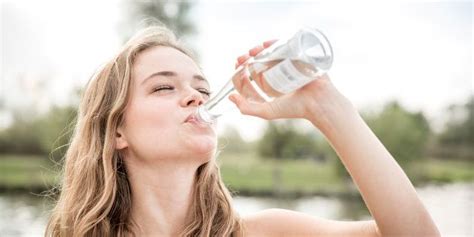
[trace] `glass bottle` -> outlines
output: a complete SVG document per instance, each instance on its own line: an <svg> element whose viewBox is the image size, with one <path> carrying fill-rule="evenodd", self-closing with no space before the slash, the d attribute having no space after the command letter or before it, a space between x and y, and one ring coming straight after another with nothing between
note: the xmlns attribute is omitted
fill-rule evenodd
<svg viewBox="0 0 474 237"><path fill-rule="evenodd" d="M271 97L277 97L294 91L302 87L327 72L332 65L333 57L332 47L324 34L318 30L313 28L302 28L288 40L279 40L263 51L254 57L248 60L246 64L240 67L235 71L238 73L242 70L248 70L251 79L263 90L265 94ZM218 117L222 115L227 103L231 103L225 98L235 89L231 78L219 91L219 92L197 110L196 119L201 122L210 124L215 122Z"/></svg>

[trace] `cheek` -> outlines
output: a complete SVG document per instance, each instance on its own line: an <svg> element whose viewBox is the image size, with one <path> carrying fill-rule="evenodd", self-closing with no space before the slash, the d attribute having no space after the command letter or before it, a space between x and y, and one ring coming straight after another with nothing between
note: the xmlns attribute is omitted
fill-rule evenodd
<svg viewBox="0 0 474 237"><path fill-rule="evenodd" d="M134 124L134 126L138 127L142 130L146 131L149 130L153 130L154 133L157 130L162 130L162 132L171 125L176 123L176 120L173 120L173 111L176 110L176 106L171 106L167 104L153 105L140 104L134 106L130 113L130 118L129 122Z"/></svg>
<svg viewBox="0 0 474 237"><path fill-rule="evenodd" d="M188 127L191 125L183 123L185 112L181 111L179 105L170 101L153 102L153 104L139 103L130 106L126 113L126 134L130 149L140 157L152 159L158 157L194 156L198 154L204 157L211 156L215 152L217 145L217 137L214 128L203 131Z"/></svg>
<svg viewBox="0 0 474 237"><path fill-rule="evenodd" d="M179 118L172 112L176 110L176 106L171 106L170 104L160 103L158 107L155 102L152 106L145 103L138 104L133 104L127 112L127 138L132 149L144 152L152 150L162 149L168 147L173 144L174 137L176 136L176 128L179 124Z"/></svg>

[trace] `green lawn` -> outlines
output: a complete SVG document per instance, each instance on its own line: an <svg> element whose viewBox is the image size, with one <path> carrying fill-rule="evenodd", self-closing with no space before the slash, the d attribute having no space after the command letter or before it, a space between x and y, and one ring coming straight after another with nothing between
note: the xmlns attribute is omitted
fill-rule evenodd
<svg viewBox="0 0 474 237"><path fill-rule="evenodd" d="M254 153L235 154L223 153L218 158L223 179L227 186L233 191L250 193L270 193L274 192L293 193L347 193L347 187L335 171L333 163L329 162L322 163L309 160L290 160L278 161L260 158ZM40 156L8 155L2 154L0 158L0 190L47 190L58 182L58 168L48 158ZM411 165L410 177L415 184L426 182L441 182L474 181L474 164L466 161L455 161L429 160L429 162L423 161Z"/></svg>
<svg viewBox="0 0 474 237"><path fill-rule="evenodd" d="M428 162L418 163L414 164L415 169L421 172L422 174L420 179L425 182L429 181L434 182L449 182L470 181L474 181L474 162L461 161L457 160L431 160Z"/></svg>
<svg viewBox="0 0 474 237"><path fill-rule="evenodd" d="M55 184L57 180L55 172L53 170L54 166L53 162L43 156L25 155L8 155L0 154L0 187L4 189L42 189L48 188Z"/></svg>
<svg viewBox="0 0 474 237"><path fill-rule="evenodd" d="M243 154L223 154L218 158L220 164L222 176L226 184L233 190L245 190L249 192L263 192L279 191L287 193L290 192L310 193L321 192L329 192L331 193L344 191L345 187L341 180L336 174L330 162L324 163L307 160L287 160L279 161L263 159L252 153L247 153Z"/></svg>

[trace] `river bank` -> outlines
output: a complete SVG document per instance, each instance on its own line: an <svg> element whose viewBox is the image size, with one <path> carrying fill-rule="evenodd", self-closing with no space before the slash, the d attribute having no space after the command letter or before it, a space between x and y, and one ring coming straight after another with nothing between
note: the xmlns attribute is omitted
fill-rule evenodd
<svg viewBox="0 0 474 237"><path fill-rule="evenodd" d="M296 198L315 195L345 198L358 198L359 194L350 179L342 177L333 166L335 161L321 162L310 160L275 160L263 159L251 153L245 154L223 154L218 157L218 161L223 179L231 191L237 195L242 196ZM46 157L34 155L10 155L2 154L0 158L0 193L32 193L39 194L49 191L58 184L60 177L60 164L54 162ZM427 183L438 183L465 182L474 181L474 164L466 161L434 160L427 160L410 165L409 177L416 186L422 186Z"/></svg>

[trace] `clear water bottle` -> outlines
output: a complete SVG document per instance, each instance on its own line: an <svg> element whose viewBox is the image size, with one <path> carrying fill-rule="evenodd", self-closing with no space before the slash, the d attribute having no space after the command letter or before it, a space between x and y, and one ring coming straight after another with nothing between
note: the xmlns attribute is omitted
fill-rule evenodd
<svg viewBox="0 0 474 237"><path fill-rule="evenodd" d="M292 92L302 87L325 73L330 69L333 59L332 47L324 34L318 30L313 28L303 28L287 40L279 40L247 62L247 63L236 70L238 74L242 70L248 70L251 79L267 96L276 97ZM204 123L214 123L218 117L222 115L225 109L227 103L231 103L225 98L235 89L231 78L220 91L197 110L196 119Z"/></svg>

